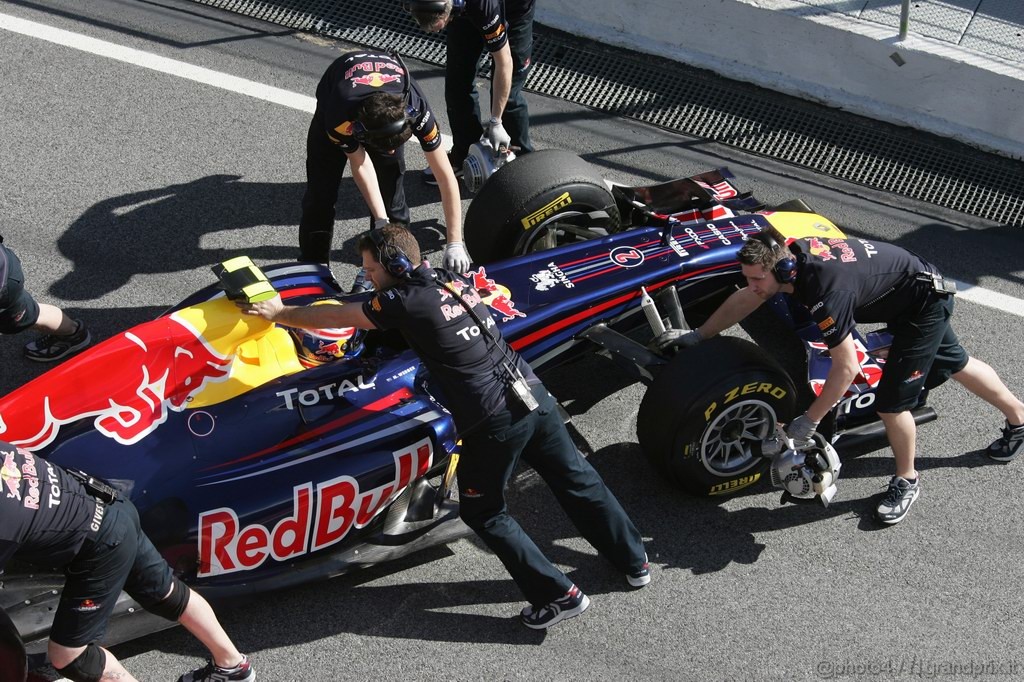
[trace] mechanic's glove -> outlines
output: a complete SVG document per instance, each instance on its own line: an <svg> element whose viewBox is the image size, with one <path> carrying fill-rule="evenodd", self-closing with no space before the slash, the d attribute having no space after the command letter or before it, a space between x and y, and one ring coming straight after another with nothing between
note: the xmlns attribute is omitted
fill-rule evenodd
<svg viewBox="0 0 1024 682"><path fill-rule="evenodd" d="M704 340L699 329L689 331L674 329L669 329L658 336L653 343L653 347L660 352L666 352L694 346Z"/></svg>
<svg viewBox="0 0 1024 682"><path fill-rule="evenodd" d="M483 137L488 139L494 152L495 156L507 153L511 144L511 136L506 132L500 119L492 117L484 127L484 132Z"/></svg>
<svg viewBox="0 0 1024 682"><path fill-rule="evenodd" d="M375 218L371 216L370 219L370 230L376 230L381 229L386 226L390 224L390 219L386 218Z"/></svg>
<svg viewBox="0 0 1024 682"><path fill-rule="evenodd" d="M471 259L463 243L458 241L446 243L443 252L442 268L460 274L470 271Z"/></svg>
<svg viewBox="0 0 1024 682"><path fill-rule="evenodd" d="M787 437L798 443L804 443L811 440L816 431L819 422L811 420L805 413L790 422L785 429Z"/></svg>

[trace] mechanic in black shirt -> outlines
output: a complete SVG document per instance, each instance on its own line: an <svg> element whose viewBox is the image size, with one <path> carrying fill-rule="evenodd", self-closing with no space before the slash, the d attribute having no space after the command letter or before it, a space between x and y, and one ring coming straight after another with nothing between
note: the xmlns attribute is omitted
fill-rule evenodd
<svg viewBox="0 0 1024 682"><path fill-rule="evenodd" d="M423 30L433 34L447 27L446 42L447 47L445 92L448 121L452 129L454 143L450 154L453 167L460 169L471 145L485 135L496 153L502 153L512 146L517 147L520 154L534 151L530 140L528 107L523 91L531 65L535 0L406 0L406 7ZM481 126L479 99L475 85L477 64L484 48L489 52L494 63L491 86L490 119ZM425 173L426 182L435 183L430 173Z"/></svg>
<svg viewBox="0 0 1024 682"><path fill-rule="evenodd" d="M135 680L109 651L95 644L101 639L122 588L151 613L181 623L209 649L213 660L205 667L181 676L179 682L206 680L252 681L256 677L248 660L235 647L219 623L208 602L173 575L170 568L141 529L138 514L133 504L119 496L111 501L111 488L99 489L57 465L0 440L0 572L12 558L43 568L64 570L66 579L50 632L48 652L51 663L65 678L78 682L93 682L110 679Z"/></svg>
<svg viewBox="0 0 1024 682"><path fill-rule="evenodd" d="M638 588L650 582L649 567L640 534L592 466L577 451L561 419L555 401L524 360L504 341L481 295L494 295L493 284L482 270L468 277L420 264L420 249L414 237L403 226L391 225L360 238L363 267L379 293L362 305L285 307L279 297L254 304L239 303L245 311L288 326L314 329L338 326L371 329L398 329L419 356L453 416L463 442L458 471L461 517L502 561L530 604L521 611L522 620L529 628L542 629L585 611L590 600L548 560L507 511L504 490L521 456L542 476L582 535Z"/></svg>
<svg viewBox="0 0 1024 682"><path fill-rule="evenodd" d="M351 162L353 178L371 213L371 227L391 221L409 225L410 216L403 185L405 167L404 144L412 135L418 139L429 166L439 179L447 238L443 258L445 265L459 272L468 270L471 262L463 241L460 191L453 170L441 146L442 137L436 118L423 94L397 55L363 51L344 53L329 66L319 82L316 92L317 105L308 131L306 165L307 181L299 232L300 260L324 263L329 262L338 190L346 162Z"/></svg>
<svg viewBox="0 0 1024 682"><path fill-rule="evenodd" d="M37 302L24 287L24 275L20 260L14 251L5 245L0 234L0 335L16 334L28 329L46 332L37 339L29 342L24 346L24 354L28 359L39 362L53 362L64 358L87 346L91 340L91 335L82 322L73 319L56 306Z"/></svg>
<svg viewBox="0 0 1024 682"><path fill-rule="evenodd" d="M1013 395L990 366L966 353L949 324L954 302L936 268L911 252L886 242L862 239L809 238L787 241L772 229L749 238L737 255L748 286L736 292L699 328L691 332L670 331L658 338L661 348L690 346L733 325L780 292L790 294L808 308L830 350L832 365L820 394L802 415L787 425L787 434L796 441L810 439L822 419L843 396L860 369L853 337L855 323L885 322L894 337L876 393L876 406L895 456L896 472L876 511L880 520L890 525L902 521L921 490L915 465L916 425L910 410L916 407L922 390L936 387L951 377L1002 412L1007 422L1001 438L992 443L986 454L994 460L1009 461L1024 448L1024 404Z"/></svg>

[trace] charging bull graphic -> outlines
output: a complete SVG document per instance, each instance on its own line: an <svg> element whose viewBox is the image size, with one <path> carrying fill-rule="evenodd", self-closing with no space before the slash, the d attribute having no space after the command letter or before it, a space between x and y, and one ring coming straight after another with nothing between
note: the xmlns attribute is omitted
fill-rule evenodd
<svg viewBox="0 0 1024 682"><path fill-rule="evenodd" d="M62 426L90 417L100 433L124 445L136 443L166 421L170 410L181 411L207 384L227 379L233 355L215 349L200 330L215 331L223 339L223 329L211 329L217 305L201 311L187 310L143 324L108 340L29 384L19 392L17 402L7 399L0 400L0 437L26 450L36 451L53 442Z"/></svg>

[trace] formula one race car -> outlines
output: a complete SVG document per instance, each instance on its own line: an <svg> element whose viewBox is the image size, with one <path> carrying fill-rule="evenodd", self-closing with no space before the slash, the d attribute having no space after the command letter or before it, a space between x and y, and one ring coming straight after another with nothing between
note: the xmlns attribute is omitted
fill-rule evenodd
<svg viewBox="0 0 1024 682"><path fill-rule="evenodd" d="M110 481L137 504L146 531L177 572L211 599L274 590L391 559L468 533L449 494L459 437L442 395L399 335L341 329L305 333L244 316L214 283L159 317L104 341L0 399L0 439ZM843 233L798 202L769 211L735 187L726 169L649 187L609 187L586 162L566 152L543 150L507 164L485 182L466 215L467 246L480 260L471 278L510 343L540 371L583 353L601 351L626 363L649 387L638 414L637 438L650 459L688 492L703 495L725 495L757 483L771 462L757 447L795 414L797 392L793 379L758 346L737 338L717 337L668 359L646 348L652 334L641 302L649 291L658 310L649 319L683 328L742 283L736 253L745 238L769 225L791 237L835 238ZM3 576L0 601L31 650L43 648L62 578L13 569ZM879 431L871 406L888 339L883 331L856 337L862 369L827 430L831 442ZM361 304L370 294L342 294L327 266L291 263L264 268L272 284L290 304ZM774 305L807 346L809 388L822 385L830 360L808 315L780 299ZM109 631L109 641L121 641L164 626L123 595ZM919 421L935 416L922 406Z"/></svg>

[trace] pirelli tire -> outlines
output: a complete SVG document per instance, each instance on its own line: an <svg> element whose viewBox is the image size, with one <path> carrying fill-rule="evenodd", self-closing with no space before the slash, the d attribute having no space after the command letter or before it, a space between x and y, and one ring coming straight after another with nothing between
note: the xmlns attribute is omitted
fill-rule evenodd
<svg viewBox="0 0 1024 682"><path fill-rule="evenodd" d="M585 238L589 229L595 227L606 232L593 232L597 236L616 231L621 228L620 214L610 190L594 167L576 155L562 150L542 150L522 156L503 166L486 181L473 199L465 217L464 228L466 246L475 262L485 264L514 255L520 255L570 241ZM606 213L606 216L588 219L579 214ZM559 225L568 226L568 231L560 229Z"/></svg>
<svg viewBox="0 0 1024 682"><path fill-rule="evenodd" d="M676 484L688 493L699 496L729 495L754 485L763 477L769 461L751 452L750 445L773 435L777 422L788 422L795 414L796 390L790 377L777 362L752 343L734 337L716 337L678 353L657 375L642 400L637 419L638 440L646 456Z"/></svg>

